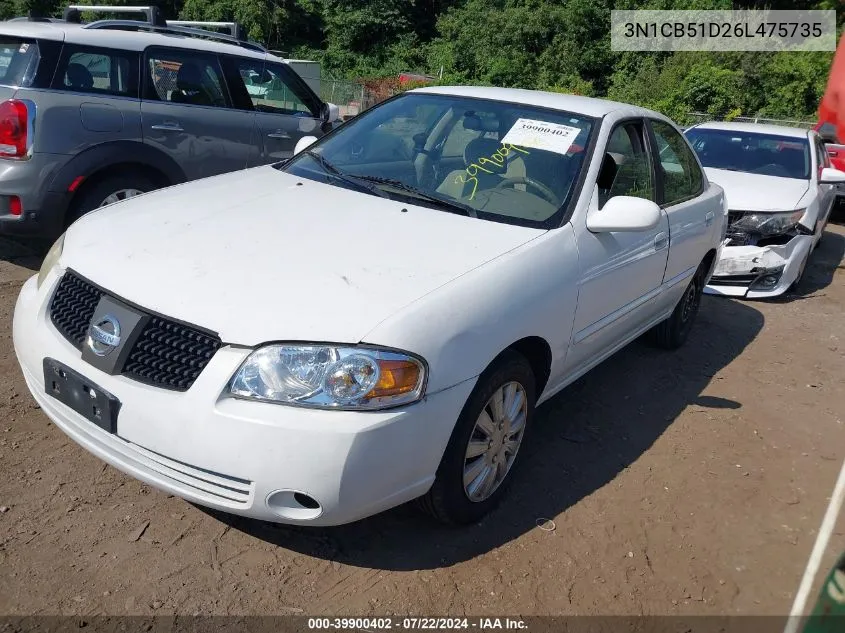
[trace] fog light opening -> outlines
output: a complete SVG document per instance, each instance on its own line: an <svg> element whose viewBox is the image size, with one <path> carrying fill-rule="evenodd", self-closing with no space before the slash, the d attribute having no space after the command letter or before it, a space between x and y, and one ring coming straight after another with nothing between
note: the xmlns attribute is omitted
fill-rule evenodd
<svg viewBox="0 0 845 633"><path fill-rule="evenodd" d="M304 492L292 490L278 490L268 495L266 502L268 508L274 513L282 518L299 521L307 521L315 519L322 514L322 508L319 502L311 496Z"/></svg>
<svg viewBox="0 0 845 633"><path fill-rule="evenodd" d="M770 290L775 288L778 284L782 276L783 270L782 268L779 269L771 270L759 276L754 282L752 287L756 290Z"/></svg>
<svg viewBox="0 0 845 633"><path fill-rule="evenodd" d="M297 492L294 495L294 500L305 508L313 510L315 509L319 509L320 507L319 503L311 497L303 493Z"/></svg>

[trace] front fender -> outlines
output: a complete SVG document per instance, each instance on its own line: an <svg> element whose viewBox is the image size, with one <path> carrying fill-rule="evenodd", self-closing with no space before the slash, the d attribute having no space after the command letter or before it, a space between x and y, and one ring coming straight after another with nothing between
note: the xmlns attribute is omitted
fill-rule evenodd
<svg viewBox="0 0 845 633"><path fill-rule="evenodd" d="M429 365L428 393L435 393L478 376L502 351L523 338L540 337L548 343L552 351L551 384L561 371L571 337L577 300L579 266L573 228L568 224L563 227L547 232L519 247L457 278L402 309L381 323L364 338L364 342L407 350L421 355Z"/></svg>

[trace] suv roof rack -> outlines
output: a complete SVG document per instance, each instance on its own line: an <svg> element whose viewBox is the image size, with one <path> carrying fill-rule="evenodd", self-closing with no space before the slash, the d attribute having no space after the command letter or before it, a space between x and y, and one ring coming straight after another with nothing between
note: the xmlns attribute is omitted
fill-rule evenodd
<svg viewBox="0 0 845 633"><path fill-rule="evenodd" d="M63 13L63 21L80 24L82 12L107 13L141 13L145 15L147 24L158 26L166 26L166 22L157 6L130 6L86 5L71 5L66 7Z"/></svg>
<svg viewBox="0 0 845 633"><path fill-rule="evenodd" d="M205 30L212 28L225 28L229 30L229 35L240 41L248 41L248 35L245 29L238 22L218 22L196 21L174 20L167 20L167 26L199 28Z"/></svg>
<svg viewBox="0 0 845 633"><path fill-rule="evenodd" d="M257 42L249 41L245 38L241 39L233 35L218 32L179 25L184 23L165 22L164 26L159 26L136 20L99 20L82 26L86 29L106 29L140 31L148 31L166 34L170 34L201 38L228 43L259 52L266 52L265 48ZM217 24L234 24L232 23L203 23L208 25Z"/></svg>

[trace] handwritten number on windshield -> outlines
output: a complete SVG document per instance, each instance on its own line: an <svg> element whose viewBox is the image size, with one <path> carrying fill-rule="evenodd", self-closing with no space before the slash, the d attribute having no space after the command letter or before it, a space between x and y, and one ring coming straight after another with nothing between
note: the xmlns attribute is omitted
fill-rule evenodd
<svg viewBox="0 0 845 633"><path fill-rule="evenodd" d="M458 184L466 185L468 183L472 183L472 190L469 196L469 200L473 200L478 188L478 173L483 172L489 174L493 174L496 172L481 166L484 165L491 165L496 167L500 167L504 165L507 157L512 151L519 152L523 154L531 154L527 151L512 144L503 144L496 152L489 157L483 157L479 158L477 163L473 163L466 168L465 173L457 175L454 182Z"/></svg>

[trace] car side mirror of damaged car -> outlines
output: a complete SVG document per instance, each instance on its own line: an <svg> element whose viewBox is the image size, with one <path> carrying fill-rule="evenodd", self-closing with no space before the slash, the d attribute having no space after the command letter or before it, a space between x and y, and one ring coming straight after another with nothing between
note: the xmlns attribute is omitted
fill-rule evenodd
<svg viewBox="0 0 845 633"><path fill-rule="evenodd" d="M824 168L821 173L820 180L819 179L820 184L838 184L845 183L845 172L832 168Z"/></svg>
<svg viewBox="0 0 845 633"><path fill-rule="evenodd" d="M324 103L322 107L321 114L321 119L326 123L334 123L340 119L340 111L339 107L335 104L331 103Z"/></svg>
<svg viewBox="0 0 845 633"><path fill-rule="evenodd" d="M652 201L632 196L614 196L607 201L602 209L593 212L588 215L587 222L587 229L594 233L617 232L638 232L645 231L655 228L660 220L661 210L659 206Z"/></svg>
<svg viewBox="0 0 845 633"><path fill-rule="evenodd" d="M314 136L303 136L296 144L294 150L294 156L300 153L306 149L319 139Z"/></svg>

